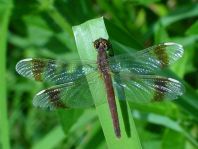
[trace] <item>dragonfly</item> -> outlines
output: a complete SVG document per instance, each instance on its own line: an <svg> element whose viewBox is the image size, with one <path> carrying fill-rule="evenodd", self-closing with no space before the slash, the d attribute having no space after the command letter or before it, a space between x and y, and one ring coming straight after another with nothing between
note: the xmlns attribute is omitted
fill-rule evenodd
<svg viewBox="0 0 198 149"><path fill-rule="evenodd" d="M42 82L47 82L52 83L52 87L43 90L37 93L33 99L33 105L40 108L52 110L61 109L86 108L102 104L108 101L111 116L115 134L117 138L121 137L120 127L115 97L116 97L115 92L116 88L123 88L126 96L126 100L130 102L146 103L177 99L178 97L183 95L185 89L181 82L173 78L157 75L158 72L172 64L180 58L182 57L184 50L181 44L171 42L167 42L152 46L137 52L118 55L115 55L111 53L112 46L109 40L103 38L99 38L93 42L93 48L95 48L97 53L97 61L82 60L62 61L50 59L38 58L27 58L20 61L16 64L16 71L21 75L27 78ZM102 80L106 93L106 97L100 97L108 100L104 100L94 101L91 93L90 88L96 87L98 80ZM119 81L115 78L119 76ZM99 92L96 88L94 92Z"/></svg>

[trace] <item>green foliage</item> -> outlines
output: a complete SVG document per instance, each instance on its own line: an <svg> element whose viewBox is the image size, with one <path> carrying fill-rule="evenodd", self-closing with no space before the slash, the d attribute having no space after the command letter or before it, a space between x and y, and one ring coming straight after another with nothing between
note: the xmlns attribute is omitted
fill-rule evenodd
<svg viewBox="0 0 198 149"><path fill-rule="evenodd" d="M197 125L198 105L198 61L197 57L198 39L198 5L195 0L186 1L170 0L166 1L154 0L130 0L126 1L116 0L111 1L101 0L94 1L88 0L80 0L76 1L70 0L65 1L61 0L27 0L10 1L0 0L0 75L0 142L0 148L7 149L11 146L11 148L108 148L115 148L116 145L128 143L128 148L135 148L133 143L138 141L138 135L144 149L163 148L193 149L198 148L197 137L198 129ZM111 122L111 118L108 119L108 109L103 107L97 107L96 109L70 110L66 111L50 112L34 108L32 104L32 99L35 94L42 89L47 87L47 85L22 78L22 77L16 74L15 69L16 62L23 58L32 57L36 57L51 58L65 60L77 59L82 58L82 55L87 56L82 50L94 50L90 48L90 41L100 36L109 37L116 54L131 52L162 42L170 41L179 43L183 45L185 50L184 56L174 65L170 69L163 72L166 76L177 78L185 84L186 92L181 98L173 102L142 105L129 103L128 114L130 121L131 132L135 138L128 138L124 136L121 140L116 142L113 132ZM77 28L71 26L76 26L85 22L91 20L84 27L83 33L87 33L85 37L76 38ZM98 21L92 19L102 17L106 18L104 24L100 29L97 25ZM91 58L95 59L95 55L90 54ZM124 117L120 116L123 125ZM83 25L79 25L78 28L82 29ZM100 91L102 94L103 90L101 87ZM123 133L125 129L121 128Z"/></svg>
<svg viewBox="0 0 198 149"><path fill-rule="evenodd" d="M0 82L0 94L1 98L0 103L1 107L0 108L0 138L1 142L0 147L8 149L10 148L9 139L9 126L7 108L7 100L6 92L7 88L6 79L6 60L7 62L6 53L6 45L7 41L8 29L11 11L12 9L12 2L10 1L9 0L6 4L3 0L2 2L0 1L1 6L0 9L0 57L1 61L0 66L0 75L1 73Z"/></svg>

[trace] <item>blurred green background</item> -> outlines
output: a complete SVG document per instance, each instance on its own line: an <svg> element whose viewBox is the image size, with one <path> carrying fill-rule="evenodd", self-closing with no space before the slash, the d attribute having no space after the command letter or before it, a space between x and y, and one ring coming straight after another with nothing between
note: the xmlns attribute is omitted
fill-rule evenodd
<svg viewBox="0 0 198 149"><path fill-rule="evenodd" d="M131 113L133 116L142 146L146 149L194 149L198 148L198 118L198 53L198 0L106 0L35 0L0 0L0 107L0 148L6 149L10 147L18 149L35 148L41 149L42 148L107 148L107 143L105 140L101 127L94 109L62 111L56 112L49 112L34 108L32 104L32 99L36 93L46 87L45 84L26 79L18 75L15 70L15 66L18 60L30 57L38 57L58 59L69 59L78 58L72 27L91 19L103 16L110 22L115 25L129 36L123 37L119 34L111 33L113 39L119 43L120 47L127 46L129 52L131 48L139 48L136 50L162 42L172 41L183 45L185 50L184 56L176 64L171 67L171 74L182 80L186 88L186 92L184 96L174 102L165 103L154 105L145 105L131 104ZM107 29L111 28L111 23Z"/></svg>

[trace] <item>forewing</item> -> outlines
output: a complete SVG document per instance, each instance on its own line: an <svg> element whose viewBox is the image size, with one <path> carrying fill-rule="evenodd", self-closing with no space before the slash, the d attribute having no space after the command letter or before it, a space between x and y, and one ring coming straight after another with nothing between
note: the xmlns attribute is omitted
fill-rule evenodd
<svg viewBox="0 0 198 149"><path fill-rule="evenodd" d="M92 99L92 97L89 87L94 87L98 80L98 74L96 73L89 76L87 76L89 81L89 86L86 78L82 78L77 80L74 82L65 83L60 85L57 85L48 89L40 91L41 92L37 93L33 100L33 105L41 108L53 110L63 108L61 109L80 108L84 108L88 107L93 106L95 102Z"/></svg>
<svg viewBox="0 0 198 149"><path fill-rule="evenodd" d="M167 100L172 100L176 99L184 93L184 86L178 81L174 79L160 76L152 75L140 75L136 76L132 74L128 73L129 74L122 74L121 72L120 77L121 75L121 81L123 82L119 83L114 81L115 88L116 87L120 87L124 88L124 89L127 99L133 102L142 103L144 103Z"/></svg>
<svg viewBox="0 0 198 149"><path fill-rule="evenodd" d="M50 82L56 84L63 84L69 82L71 82L77 79L94 71L97 70L96 67L92 66L95 64L87 64L89 63L83 64L82 65L80 61L77 61L66 63L54 60L49 59L31 58L27 58L29 59L25 59L18 62L16 66L16 71L21 75L28 78L33 79L37 81L41 81Z"/></svg>
<svg viewBox="0 0 198 149"><path fill-rule="evenodd" d="M164 43L156 45L132 54L127 54L115 56L111 58L109 58L109 62L110 66L112 72L129 72L134 74L135 75L139 75L152 74L161 69L168 66L176 61L181 57L182 57L183 51L184 51L182 45L174 43L168 42L169 43Z"/></svg>

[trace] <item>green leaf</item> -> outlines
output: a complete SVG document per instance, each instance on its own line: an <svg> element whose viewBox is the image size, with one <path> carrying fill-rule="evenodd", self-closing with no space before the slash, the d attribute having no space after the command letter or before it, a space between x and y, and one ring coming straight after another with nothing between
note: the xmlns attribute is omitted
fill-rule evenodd
<svg viewBox="0 0 198 149"><path fill-rule="evenodd" d="M198 4L196 3L197 4L182 6L184 7L180 7L172 12L166 16L160 18L154 25L152 29L153 29L153 33L154 33L159 30L160 25L164 25L162 26L166 27L176 22L187 18L194 17L198 16Z"/></svg>
<svg viewBox="0 0 198 149"><path fill-rule="evenodd" d="M173 147L173 144L178 144L174 146L174 149L185 149L185 140L183 135L182 134L175 131L173 131L169 129L168 128L165 132L165 133L163 137L162 148L165 149L169 149Z"/></svg>
<svg viewBox="0 0 198 149"><path fill-rule="evenodd" d="M52 149L57 146L57 145L61 143L65 137L65 136L61 127L59 126L56 127L50 131L47 135L34 145L33 145L32 149L39 149L43 148L48 149Z"/></svg>
<svg viewBox="0 0 198 149"><path fill-rule="evenodd" d="M5 1L1 0L0 1L1 6L0 9L0 57L1 61L0 66L0 75L1 73L0 82L0 94L1 98L0 103L0 137L1 145L2 149L9 149L10 147L9 126L8 116L7 109L7 97L6 92L7 94L6 70L6 57L7 39L8 29L10 18L10 17L12 10L12 1L10 0L5 3ZM5 5L2 5L3 4Z"/></svg>
<svg viewBox="0 0 198 149"><path fill-rule="evenodd" d="M179 123L172 120L168 117L166 116L153 113L147 113L135 110L134 109L133 114L134 118L146 121L152 123L164 126L171 129L176 131L181 132L182 130L181 126L178 124Z"/></svg>
<svg viewBox="0 0 198 149"><path fill-rule="evenodd" d="M158 30L156 30L155 34L154 32L155 36L155 44L158 44L164 42L169 41L168 33L166 32L165 28L161 23L158 28Z"/></svg>
<svg viewBox="0 0 198 149"><path fill-rule="evenodd" d="M192 25L191 26L186 32L186 35L198 35L198 21L197 21Z"/></svg>
<svg viewBox="0 0 198 149"><path fill-rule="evenodd" d="M145 0L147 1L143 0L128 0L134 3L136 3L140 5L145 5L146 6L156 2L159 2L161 0Z"/></svg>
<svg viewBox="0 0 198 149"><path fill-rule="evenodd" d="M197 3L190 5L186 5L182 7L180 7L172 12L168 15L164 17L161 18L160 21L164 26L167 26L171 24L180 20L185 19L190 17L194 17L198 16L198 4Z"/></svg>
<svg viewBox="0 0 198 149"><path fill-rule="evenodd" d="M170 118L166 116L153 113L145 113L138 111L134 110L133 113L134 118L140 119L140 120L149 122L155 124L161 125L166 127L177 132L177 134L183 138L184 137L190 141L195 147L198 147L198 142L191 136L190 132L187 131L183 128L182 127L178 122L170 119ZM176 139L175 141L177 141Z"/></svg>
<svg viewBox="0 0 198 149"><path fill-rule="evenodd" d="M78 122L77 121L83 113L83 111L82 110L78 110L75 109L71 110L59 110L58 112L61 124L62 124L63 129L66 135L70 130L72 126L73 127L74 124Z"/></svg>
<svg viewBox="0 0 198 149"><path fill-rule="evenodd" d="M184 95L182 96L180 100L178 100L174 101L184 109L182 110L184 110L191 114L191 116L193 116L196 120L198 113L198 95L194 89L190 86L187 84L183 82L185 85L186 91Z"/></svg>

